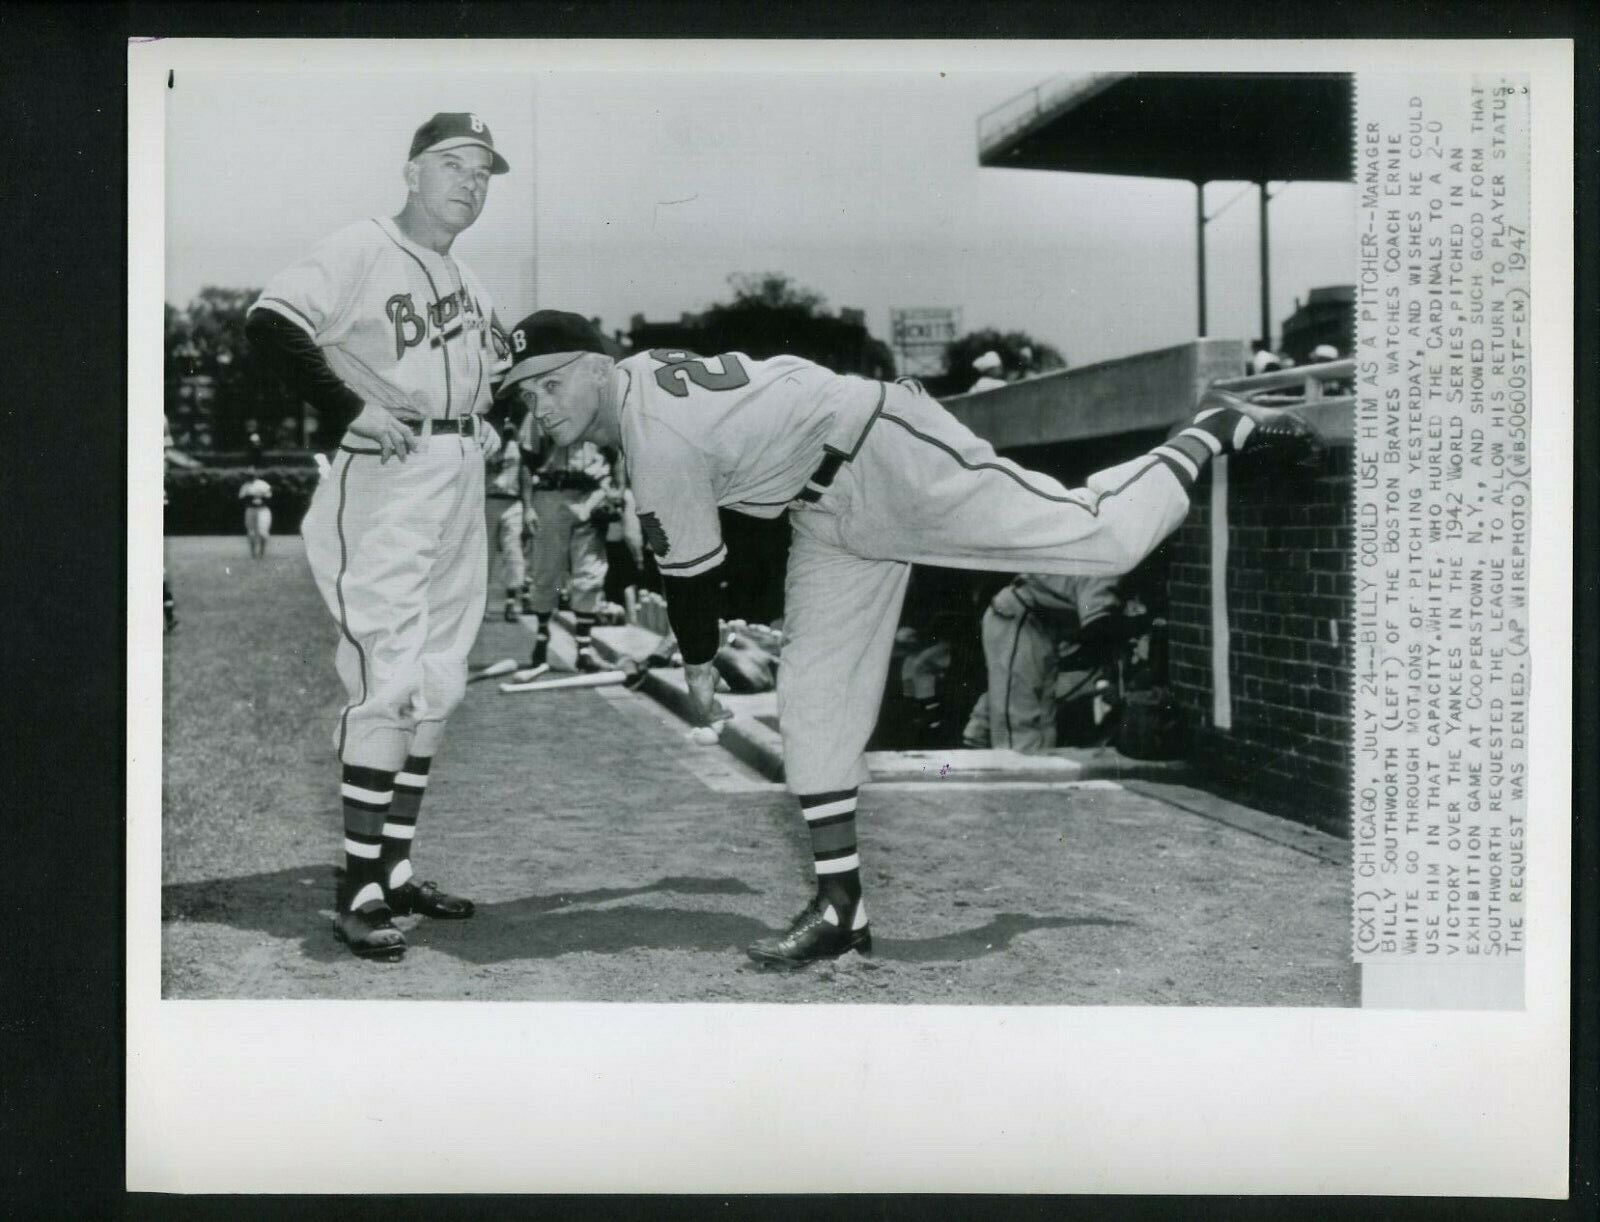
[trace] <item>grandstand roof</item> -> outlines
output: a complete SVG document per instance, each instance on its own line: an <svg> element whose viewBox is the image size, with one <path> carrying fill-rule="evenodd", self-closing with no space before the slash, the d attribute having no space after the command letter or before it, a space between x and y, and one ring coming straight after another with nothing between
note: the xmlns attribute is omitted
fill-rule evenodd
<svg viewBox="0 0 1600 1222"><path fill-rule="evenodd" d="M978 120L979 165L987 166L1212 181L1350 181L1353 176L1353 79L1346 73L1104 73L1046 82L988 112Z"/></svg>

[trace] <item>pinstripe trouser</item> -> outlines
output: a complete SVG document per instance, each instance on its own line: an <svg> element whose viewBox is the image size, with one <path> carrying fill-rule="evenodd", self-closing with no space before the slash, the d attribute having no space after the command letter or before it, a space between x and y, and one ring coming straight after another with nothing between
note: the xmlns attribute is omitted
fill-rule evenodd
<svg viewBox="0 0 1600 1222"><path fill-rule="evenodd" d="M442 434L426 437L406 461L382 463L376 451L349 437L316 491L302 525L308 562L321 595L340 626L334 663L348 695L336 721L333 740L341 763L397 771L408 754L432 756L438 748L447 718L464 694L468 655L479 630L485 605L487 568L482 451L474 439Z"/></svg>

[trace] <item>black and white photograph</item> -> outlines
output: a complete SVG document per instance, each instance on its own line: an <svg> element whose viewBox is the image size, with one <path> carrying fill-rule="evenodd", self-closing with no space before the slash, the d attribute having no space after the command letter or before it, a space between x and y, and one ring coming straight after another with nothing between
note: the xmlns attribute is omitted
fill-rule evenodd
<svg viewBox="0 0 1600 1222"><path fill-rule="evenodd" d="M1231 1091L1361 1061L1359 1022L1451 1023L1463 1007L1515 1024L1547 1004L1566 933L1527 925L1542 823L1524 703L1564 681L1536 651L1527 559L1547 484L1528 502L1529 404L1529 208L1527 66L1507 58L1506 85L1394 87L1393 131L1360 53L1124 54L1060 44L835 46L526 44L322 46L287 42L132 47L133 224L151 239L130 249L130 486L163 524L129 554L152 604L130 686L130 718L160 761L130 777L130 1017L174 1056L179 1027L239 1014L259 1056L292 1027L349 1031L361 1057L409 1059L401 1013L521 1032L510 1079L608 1048L613 1027L727 1053L707 1074L771 1078L708 1123L740 1127L801 1092L807 1066L913 1075L922 1042L951 1073L981 1032L1008 1027L1052 1077L1089 1075L1131 1109L1174 1040L1222 1040ZM1133 1152L1020 1173L979 1165L975 1187L1117 1186ZM132 1117L161 1076L130 1057L130 1145L156 1184L221 1185L227 1162L178 1173ZM584 1159L447 1185L477 1190L581 1188ZM651 1188L716 1187L717 1177L643 1159ZM794 1187L774 1152L745 1163L736 1182ZM1058 1042L1130 1041L1091 1072ZM901 1153L870 1187L911 1186L918 1156ZM1471 1140L1446 1161L1472 1178ZM484 1035L458 1056L492 1065Z"/></svg>

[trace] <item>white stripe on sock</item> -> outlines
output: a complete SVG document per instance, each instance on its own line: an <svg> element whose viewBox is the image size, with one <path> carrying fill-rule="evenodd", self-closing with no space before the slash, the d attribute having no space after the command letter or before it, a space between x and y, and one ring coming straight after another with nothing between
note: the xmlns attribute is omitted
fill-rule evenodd
<svg viewBox="0 0 1600 1222"><path fill-rule="evenodd" d="M802 806L802 814L807 821L812 821L841 814L854 812L857 804L857 799L853 797L810 807Z"/></svg>
<svg viewBox="0 0 1600 1222"><path fill-rule="evenodd" d="M816 874L836 874L858 869L860 865L858 853L852 853L845 857L831 860L814 862Z"/></svg>
<svg viewBox="0 0 1600 1222"><path fill-rule="evenodd" d="M383 826L382 833L385 838L409 840L413 839L415 835L415 826L411 824L395 823L386 822Z"/></svg>
<svg viewBox="0 0 1600 1222"><path fill-rule="evenodd" d="M380 857L380 846L360 843L347 838L344 841L345 852L352 856L370 860Z"/></svg>
<svg viewBox="0 0 1600 1222"><path fill-rule="evenodd" d="M401 771L396 774L395 779L396 784L408 786L414 788L426 788L428 780L427 775Z"/></svg>
<svg viewBox="0 0 1600 1222"><path fill-rule="evenodd" d="M1210 432L1200 428L1192 426L1183 430L1179 435L1193 437L1202 441L1211 451L1215 455L1220 455L1223 451L1223 443Z"/></svg>
<svg viewBox="0 0 1600 1222"><path fill-rule="evenodd" d="M375 882L369 882L362 887L352 898L348 906L351 911L371 901L383 901L385 895L380 885Z"/></svg>
<svg viewBox="0 0 1600 1222"><path fill-rule="evenodd" d="M857 900L856 909L851 926L852 931L859 930L866 927L868 923L864 900Z"/></svg>
<svg viewBox="0 0 1600 1222"><path fill-rule="evenodd" d="M369 789L344 781L341 785L341 792L344 797L375 804L388 805L392 799L392 792L382 792Z"/></svg>
<svg viewBox="0 0 1600 1222"><path fill-rule="evenodd" d="M1235 427L1232 442L1232 448L1236 451L1241 450L1256 427L1255 422L1247 417L1242 417Z"/></svg>
<svg viewBox="0 0 1600 1222"><path fill-rule="evenodd" d="M1187 471L1191 479L1198 479L1199 469L1191 459L1180 451L1168 446L1164 445L1156 448L1155 453L1176 462Z"/></svg>

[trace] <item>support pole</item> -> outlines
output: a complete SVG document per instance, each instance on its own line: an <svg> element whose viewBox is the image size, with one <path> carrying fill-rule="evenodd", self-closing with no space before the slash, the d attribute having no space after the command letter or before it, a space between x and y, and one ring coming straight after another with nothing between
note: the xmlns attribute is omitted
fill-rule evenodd
<svg viewBox="0 0 1600 1222"><path fill-rule="evenodd" d="M1259 191L1259 225L1260 313L1260 340L1264 349L1271 350L1270 277L1269 247L1268 206L1269 197L1266 182L1262 181L1257 183Z"/></svg>
<svg viewBox="0 0 1600 1222"><path fill-rule="evenodd" d="M1207 221L1204 206L1204 182L1196 180L1195 184L1196 190L1196 217L1198 322L1197 335L1201 338L1207 337L1207 287L1206 264L1206 234L1205 229Z"/></svg>

